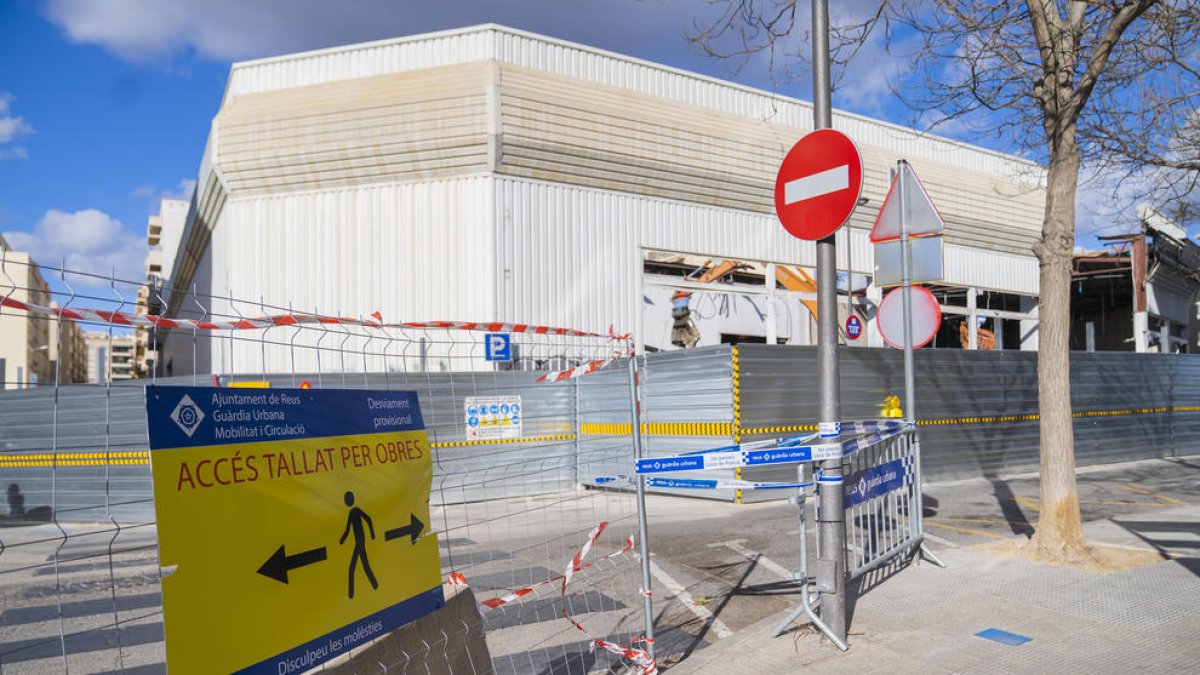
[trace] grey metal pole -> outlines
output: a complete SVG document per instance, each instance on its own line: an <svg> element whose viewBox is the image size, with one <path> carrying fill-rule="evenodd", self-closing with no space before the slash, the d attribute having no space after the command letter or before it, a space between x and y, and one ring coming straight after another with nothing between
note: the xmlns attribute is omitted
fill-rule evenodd
<svg viewBox="0 0 1200 675"><path fill-rule="evenodd" d="M911 272L912 268L910 237L910 226L907 199L906 161L901 159L897 167L897 187L900 215L900 234L902 265L902 293L904 345L905 421L915 427L908 433L914 460L915 512L913 516L916 522L917 530L922 539L918 549L940 567L947 566L926 547L923 541L923 500L920 443L915 429L916 419L914 357L912 330ZM970 289L968 293L973 294L975 289Z"/></svg>
<svg viewBox="0 0 1200 675"><path fill-rule="evenodd" d="M643 607L645 629L646 651L650 658L654 660L654 633L651 588L651 576L648 543L648 529L645 498L645 475L638 475L636 485L637 512L639 533L639 551L641 559ZM639 383L637 369L637 356L632 350L628 362L631 410L631 431L635 460L644 457L641 437Z"/></svg>
<svg viewBox="0 0 1200 675"><path fill-rule="evenodd" d="M910 228L906 190L907 162L901 158L898 163L897 191L899 199L901 256L902 260L902 292L904 351L905 416L908 423L915 424L916 417L912 326L911 271L912 267L910 237Z"/></svg>
<svg viewBox="0 0 1200 675"><path fill-rule="evenodd" d="M843 643L846 637L846 554L844 500L842 484L842 462L841 458L823 461L818 518L819 542L817 557L817 588L820 593L820 613L825 624ZM835 235L830 235L816 243L818 312L817 376L819 393L819 429L828 434L841 419L839 382L836 270L837 261ZM832 122L828 0L812 0L813 121L815 129L831 128Z"/></svg>

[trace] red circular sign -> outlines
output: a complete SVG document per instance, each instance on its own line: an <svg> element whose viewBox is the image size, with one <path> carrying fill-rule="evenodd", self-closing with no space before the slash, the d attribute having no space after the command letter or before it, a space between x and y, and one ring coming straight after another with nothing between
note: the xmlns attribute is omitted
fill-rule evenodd
<svg viewBox="0 0 1200 675"><path fill-rule="evenodd" d="M862 328L861 320L856 315L850 315L845 322L845 330L848 338L851 339L856 340L861 336Z"/></svg>
<svg viewBox="0 0 1200 675"><path fill-rule="evenodd" d="M939 303L933 293L921 286L911 286L912 334L913 348L918 349L928 344L936 335L941 323L942 315ZM877 324L882 337L888 345L898 349L904 349L903 321L904 321L902 288L898 287L890 291L882 300L877 311Z"/></svg>
<svg viewBox="0 0 1200 675"><path fill-rule="evenodd" d="M832 234L844 225L856 207L861 193L863 173L861 156L854 142L844 134L832 129L822 129L811 132L800 139L785 156L776 178L774 195L776 212L785 229L795 237L805 240L820 240Z"/></svg>

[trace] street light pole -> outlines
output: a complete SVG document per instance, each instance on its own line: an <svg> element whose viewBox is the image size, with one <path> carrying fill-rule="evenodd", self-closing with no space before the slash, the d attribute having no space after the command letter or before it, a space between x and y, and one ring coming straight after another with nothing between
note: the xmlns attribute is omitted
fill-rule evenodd
<svg viewBox="0 0 1200 675"><path fill-rule="evenodd" d="M845 599L846 540L841 458L823 461L819 494L817 576L817 589L820 594L820 611L822 620L843 643L846 637ZM822 435L835 435L840 419L840 379L837 347L836 234L832 234L816 243L818 314L817 373L819 396L819 429ZM812 0L813 129L832 128L828 0Z"/></svg>

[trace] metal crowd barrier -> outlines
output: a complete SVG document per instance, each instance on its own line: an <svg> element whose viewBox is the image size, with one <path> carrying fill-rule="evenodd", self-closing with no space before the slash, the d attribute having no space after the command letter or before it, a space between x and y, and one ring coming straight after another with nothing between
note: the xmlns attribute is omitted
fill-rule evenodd
<svg viewBox="0 0 1200 675"><path fill-rule="evenodd" d="M822 435L812 434L755 441L664 457L642 457L636 461L636 475L595 476L595 484L635 483L640 487L690 490L730 488L744 490L797 490L791 501L796 505L800 536L800 561L794 577L801 590L801 605L776 628L775 636L782 634L793 621L803 615L843 651L849 647L830 630L816 612L818 594L810 590L808 551L808 499L823 489L843 489L848 555L847 575L851 580L885 565L922 553L939 565L945 566L923 546L920 446L915 425L897 420L843 421ZM764 482L655 475L784 464L796 464L797 480L786 482ZM844 466L841 477L824 477L816 466L817 461L841 457ZM817 550L822 549L818 531Z"/></svg>
<svg viewBox="0 0 1200 675"><path fill-rule="evenodd" d="M915 429L909 428L897 436L847 457L844 483L849 577L853 579L888 563L897 557L913 553L923 542L922 502L919 472L919 438Z"/></svg>

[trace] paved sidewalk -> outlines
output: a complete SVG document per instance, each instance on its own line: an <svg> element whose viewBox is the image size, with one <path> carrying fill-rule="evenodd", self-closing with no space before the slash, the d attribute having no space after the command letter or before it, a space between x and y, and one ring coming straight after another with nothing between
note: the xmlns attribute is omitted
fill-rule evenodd
<svg viewBox="0 0 1200 675"><path fill-rule="evenodd" d="M949 567L942 570L929 563L911 566L878 582L851 605L850 650L843 654L805 625L775 639L770 635L788 611L770 616L668 668L672 675L699 673L786 673L808 668L831 673L1031 673L1035 672L1126 673L1199 673L1200 664L1200 506L1190 505L1087 523L1085 530L1094 542L1148 548L1170 555L1175 559L1102 575L992 555L972 547L939 552ZM991 627L1032 638L1025 644L1010 646L974 636Z"/></svg>

